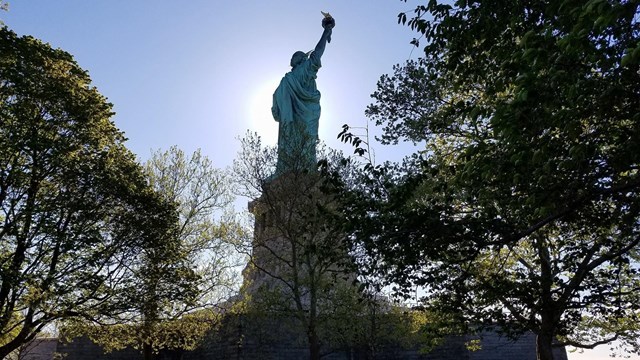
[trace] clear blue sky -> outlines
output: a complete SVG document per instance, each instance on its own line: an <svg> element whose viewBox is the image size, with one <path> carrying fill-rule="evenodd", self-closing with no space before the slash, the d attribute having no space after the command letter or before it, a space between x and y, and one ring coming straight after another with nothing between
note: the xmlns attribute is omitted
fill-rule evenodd
<svg viewBox="0 0 640 360"><path fill-rule="evenodd" d="M296 50L312 50L322 33L320 10L328 11L337 19L332 41L326 48L317 82L322 95L321 105L320 138L333 147L348 149L337 142L336 136L345 122L356 127L366 125L364 111L380 75L391 72L393 65L420 55L409 43L415 35L409 28L398 25L396 15L402 11L412 10L418 1L325 0L316 2L295 0L239 0L227 1L193 0L186 1L150 0L9 0L10 11L0 13L0 17L8 27L20 34L33 36L71 53L82 68L88 70L95 86L114 104L115 123L129 138L127 145L142 161L148 157L151 149L166 149L175 144L189 153L200 147L219 167L230 166L239 149L238 138L248 130L257 131L270 144L276 144L277 126L270 115L271 96L283 74L290 70L289 59ZM571 360L606 359L608 354L605 346L599 351L568 355ZM398 158L407 148L376 147L378 158Z"/></svg>
<svg viewBox="0 0 640 360"><path fill-rule="evenodd" d="M396 0L378 1L337 0L317 2L286 0L254 1L237 0L231 1L192 0L181 2L175 1L11 0L9 12L0 14L5 23L19 34L29 34L71 53L79 64L89 72L94 84L114 105L116 125L129 137L128 147L143 160L149 156L151 149L165 149L174 144L189 152L201 148L219 167L230 165L239 148L238 136L243 136L247 129L260 132L267 143L276 144L277 126L270 113L272 94L284 74L289 70L290 56L297 50L307 51L314 48L322 32L320 10L329 11L337 21L332 41L326 48L317 82L322 95L322 116L320 122L320 138L333 147L341 147L335 139L343 124L363 125L367 122L363 113L380 75L390 72L393 66L419 54L408 42L415 36L408 28L398 25L396 15L401 11L411 10L415 1L406 3Z"/></svg>

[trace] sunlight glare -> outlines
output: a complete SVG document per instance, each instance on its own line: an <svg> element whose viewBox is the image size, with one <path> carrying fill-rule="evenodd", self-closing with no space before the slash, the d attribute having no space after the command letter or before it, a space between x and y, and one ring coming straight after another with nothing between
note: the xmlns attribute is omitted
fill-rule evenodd
<svg viewBox="0 0 640 360"><path fill-rule="evenodd" d="M274 145L277 143L278 129L278 124L273 118L271 113L272 99L273 94L279 83L281 77L273 76L262 81L255 88L249 101L248 114L250 127L249 131L256 132L262 139L264 144L269 145Z"/></svg>

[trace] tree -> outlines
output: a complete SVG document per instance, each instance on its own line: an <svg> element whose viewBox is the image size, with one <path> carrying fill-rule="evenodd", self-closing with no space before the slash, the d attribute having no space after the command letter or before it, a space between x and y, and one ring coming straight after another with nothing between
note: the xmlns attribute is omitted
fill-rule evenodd
<svg viewBox="0 0 640 360"><path fill-rule="evenodd" d="M409 285L425 286L427 305L455 314L464 324L498 326L514 334L529 330L537 335L538 359L552 359L552 343L589 348L618 339L632 352L640 352L639 327L640 159L640 27L637 1L508 1L492 2L460 1L448 5L433 1L417 7L413 17L400 13L398 21L418 31L426 45L424 58L395 67L395 74L382 76L366 115L383 127L382 143L392 144L405 139L425 146L402 164L366 165L361 183L368 185L350 192L343 211L355 237L378 267L368 269L398 285L398 293L408 296Z"/></svg>
<svg viewBox="0 0 640 360"><path fill-rule="evenodd" d="M255 200L250 205L256 224L253 237L245 239L244 249L250 256L250 264L245 273L245 292L250 298L252 308L294 319L296 324L306 333L311 359L320 359L322 344L326 345L327 338L321 338L322 329L339 329L332 325L337 321L355 324L356 311L348 311L357 305L358 293L356 287L352 286L353 265L350 260L345 240L345 234L339 224L328 221L335 205L320 174L308 166L309 143L301 144L299 149L290 149L286 156L280 155L279 169L289 169L275 174L277 153L276 148L263 148L258 135L249 135L242 140L242 150L234 165L240 193Z"/></svg>
<svg viewBox="0 0 640 360"><path fill-rule="evenodd" d="M378 354L397 347L432 349L444 340L441 331L424 331L426 327L433 327L440 318L434 313L414 310L393 303L378 287L359 282L363 277L356 278L356 266L361 266L357 248L350 248L339 208L336 186L345 186L344 181L354 180L350 173L354 168L336 166L342 155L304 141L283 156L276 148L263 147L257 134L249 134L242 141L242 150L234 164L241 194L254 199L248 204L255 221L253 237L244 239L243 249L249 256L242 293L245 300L237 305L255 323L266 317L271 329L274 321L286 329L280 334L270 334L276 342L279 335L294 336L299 332L305 333L311 359L318 359L338 350L364 350L368 358L375 359ZM319 154L318 170L309 167L308 156L310 147Z"/></svg>
<svg viewBox="0 0 640 360"><path fill-rule="evenodd" d="M31 340L46 326L63 319L80 318L92 320L119 313L124 305L119 297L127 287L130 273L127 266L127 259L137 256L146 244L163 238L175 221L175 209L147 185L141 168L130 151L125 148L123 135L109 119L112 115L111 106L90 83L89 77L65 51L55 49L29 36L19 37L5 27L0 30L0 204L0 313L0 359Z"/></svg>
<svg viewBox="0 0 640 360"><path fill-rule="evenodd" d="M0 0L0 11L8 11L9 7L9 5L6 1L2 0ZM0 21L0 26L3 26L4 24L4 23L1 19Z"/></svg>
<svg viewBox="0 0 640 360"><path fill-rule="evenodd" d="M227 215L233 199L231 195L231 181L227 173L214 167L211 161L198 150L188 157L175 146L164 152L154 152L150 160L146 162L145 169L151 186L168 199L178 204L179 226L172 249L147 253L137 276L142 280L141 289L143 288L141 313L146 324L144 332L157 340L162 337L158 333L168 332L161 342L145 344L148 352L150 347L156 350L164 346L171 345L178 331L169 324L182 325L185 321L175 321L184 315L205 307L214 307L229 297L236 288L237 276L235 269L239 266L239 258L235 255L233 246L228 240L235 227L230 217L221 220L217 218ZM183 350L194 348L199 342L181 342ZM190 332L193 327L185 326L183 331ZM149 274L170 275L164 278ZM186 338L191 334L183 334L181 338ZM168 346L177 350L182 347ZM215 322L209 321L210 326Z"/></svg>
<svg viewBox="0 0 640 360"><path fill-rule="evenodd" d="M93 326L89 324L80 324L64 330L70 330L63 333L63 341L70 341L77 336L87 336L95 343L100 345L106 353L131 347L143 350L143 356L153 358L156 354L163 353L159 358L166 359L182 359L185 352L196 349L221 322L221 313L212 308L190 312L179 317L169 319L165 318L153 322L153 328L149 327L149 322L141 321L137 323L118 323L105 326ZM145 351L145 347L150 350Z"/></svg>
<svg viewBox="0 0 640 360"><path fill-rule="evenodd" d="M234 223L225 213L232 201L229 176L225 171L215 168L210 160L198 150L189 156L175 146L166 151L156 151L143 166L150 186L167 200L178 205L178 225L167 241L159 241L143 249L138 258L130 262L130 267L134 268L132 281L135 285L125 301L131 305L131 312L125 315L126 324L115 323L105 326L80 326L74 332L87 334L107 350L121 349L129 346L142 349L144 359L151 359L162 350L171 350L178 359L185 350L193 350L219 319L213 308L226 299L237 289L236 269L240 261L228 239L235 229Z"/></svg>

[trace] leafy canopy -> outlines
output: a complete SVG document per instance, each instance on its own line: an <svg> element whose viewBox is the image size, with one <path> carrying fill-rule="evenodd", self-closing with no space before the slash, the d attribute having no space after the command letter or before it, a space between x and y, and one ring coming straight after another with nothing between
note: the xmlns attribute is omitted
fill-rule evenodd
<svg viewBox="0 0 640 360"><path fill-rule="evenodd" d="M32 339L46 326L60 320L74 318L97 319L114 316L124 310L125 305L119 296L129 288L130 273L126 260L136 256L146 244L164 235L175 221L174 209L147 185L140 166L136 163L133 154L125 148L123 135L109 119L112 115L111 104L91 85L88 74L76 64L71 55L28 36L20 37L5 27L0 30L0 336L0 358Z"/></svg>
<svg viewBox="0 0 640 360"><path fill-rule="evenodd" d="M414 43L425 42L424 57L394 68L394 74L382 76L366 114L384 130L380 140L388 145L407 140L425 145L402 164L366 167L360 187L350 194L344 210L352 231L372 260L369 270L399 285L398 293L409 296L413 284L427 288L427 304L459 314L460 321L476 324L499 324L515 333L529 329L538 335L541 358L550 358L551 339L558 335L564 343L587 348L619 338L627 339L631 350L638 351L638 249L640 238L640 28L637 1L586 1L559 1L457 1L453 4L431 1L416 8L414 14L400 13L398 20L422 34Z"/></svg>

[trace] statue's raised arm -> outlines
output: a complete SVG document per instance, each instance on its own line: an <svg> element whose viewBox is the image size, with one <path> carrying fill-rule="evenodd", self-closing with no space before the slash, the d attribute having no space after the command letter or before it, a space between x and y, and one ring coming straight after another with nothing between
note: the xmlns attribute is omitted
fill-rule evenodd
<svg viewBox="0 0 640 360"><path fill-rule="evenodd" d="M290 63L292 70L285 75L273 95L272 113L275 121L279 122L277 176L285 172L311 168L315 167L316 161L315 147L318 140L318 128L320 113L320 93L317 89L316 84L317 73L321 66L321 59L327 43L331 41L332 30L335 25L335 21L329 13L323 13L324 17L322 21L323 33L315 48L310 54L300 51L294 52Z"/></svg>
<svg viewBox="0 0 640 360"><path fill-rule="evenodd" d="M324 18L322 22L322 26L324 30L319 41L311 54L311 58L319 61L324 52L327 43L331 43L331 38L332 30L335 25L335 21L332 16L328 13L322 12Z"/></svg>

